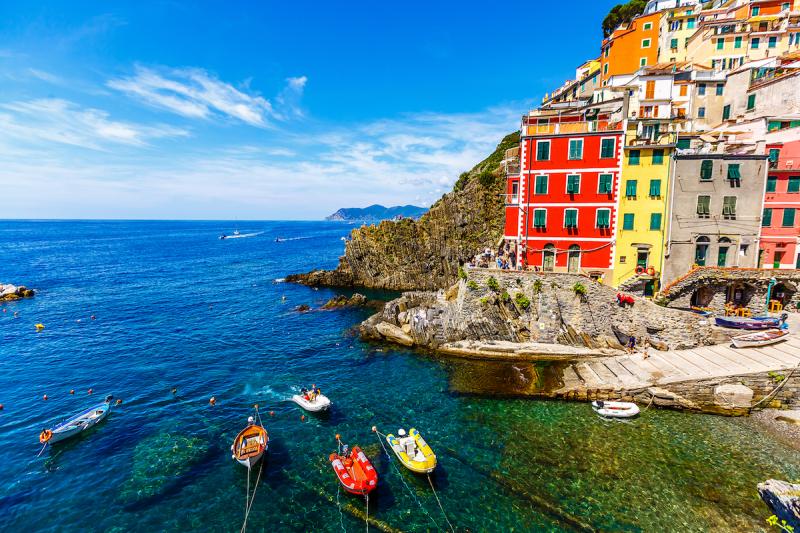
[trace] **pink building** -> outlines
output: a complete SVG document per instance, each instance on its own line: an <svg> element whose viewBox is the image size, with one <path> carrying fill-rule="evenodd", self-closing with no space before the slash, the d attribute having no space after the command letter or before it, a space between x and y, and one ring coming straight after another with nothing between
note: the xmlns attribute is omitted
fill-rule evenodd
<svg viewBox="0 0 800 533"><path fill-rule="evenodd" d="M798 243L800 243L800 140L788 142L768 144L767 148L769 155L769 169L766 187L760 239L760 255L758 264L763 268L775 268L792 269L800 267L800 260Z"/></svg>

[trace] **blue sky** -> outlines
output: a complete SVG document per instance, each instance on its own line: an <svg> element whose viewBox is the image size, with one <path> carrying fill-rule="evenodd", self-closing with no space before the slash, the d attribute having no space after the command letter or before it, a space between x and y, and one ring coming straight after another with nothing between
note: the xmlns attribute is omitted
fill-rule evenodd
<svg viewBox="0 0 800 533"><path fill-rule="evenodd" d="M342 207L365 206L372 203L428 205L449 189L459 174L487 155L502 136L518 127L519 116L547 92L575 74L573 68L599 51L601 19L615 2L586 0L570 2L568 14L537 2L471 3L457 2L151 2L2 2L0 11L0 184L5 196L0 218L313 219L320 218Z"/></svg>

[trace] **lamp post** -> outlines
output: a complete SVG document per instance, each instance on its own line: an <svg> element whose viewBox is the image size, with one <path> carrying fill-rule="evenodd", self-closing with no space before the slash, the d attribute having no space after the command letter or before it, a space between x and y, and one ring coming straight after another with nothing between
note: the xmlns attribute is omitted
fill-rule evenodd
<svg viewBox="0 0 800 533"><path fill-rule="evenodd" d="M775 277L771 277L769 281L767 293L766 298L765 309L764 314L767 315L768 313L772 287L777 283L777 281Z"/></svg>

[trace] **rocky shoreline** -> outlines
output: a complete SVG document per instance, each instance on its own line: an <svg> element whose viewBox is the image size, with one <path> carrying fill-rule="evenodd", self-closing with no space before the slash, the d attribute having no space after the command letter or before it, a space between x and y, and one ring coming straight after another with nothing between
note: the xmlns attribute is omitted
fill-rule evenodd
<svg viewBox="0 0 800 533"><path fill-rule="evenodd" d="M5 302L12 301L24 298L29 298L35 296L35 291L24 286L18 286L11 284L0 284L0 302Z"/></svg>

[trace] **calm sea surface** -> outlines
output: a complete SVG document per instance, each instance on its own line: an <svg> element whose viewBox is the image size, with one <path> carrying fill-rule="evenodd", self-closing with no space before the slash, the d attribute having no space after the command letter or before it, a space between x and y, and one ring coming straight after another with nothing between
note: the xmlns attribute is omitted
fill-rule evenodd
<svg viewBox="0 0 800 533"><path fill-rule="evenodd" d="M335 265L350 227L340 223L238 222L241 232L264 232L253 238L219 241L218 234L234 230L234 222L32 222L0 222L0 280L38 289L36 298L3 305L0 314L0 503L0 531L239 531L244 514L248 471L230 459L230 443L258 402L272 440L248 524L248 531L364 531L364 501L340 491L326 456L335 449L334 434L365 449L380 473L380 486L370 499L371 530L434 531L448 527L426 480L396 468L369 429L376 424L384 433L408 426L419 428L441 460L433 482L449 519L458 531L566 531L586 529L613 531L749 531L766 528L767 509L756 496L755 483L770 477L800 480L800 456L754 431L748 421L650 410L630 424L599 421L587 405L493 397L493 391L511 391L536 378L537 367L437 360L405 350L359 342L351 329L370 314L368 310L294 312L301 303L317 308L336 292L275 282L289 273ZM37 459L39 431L98 402L109 393L124 401L105 422L78 438L50 447ZM300 386L314 382L334 400L330 416L301 418L301 410L286 400ZM47 327L38 334L33 325L40 322Z"/></svg>

